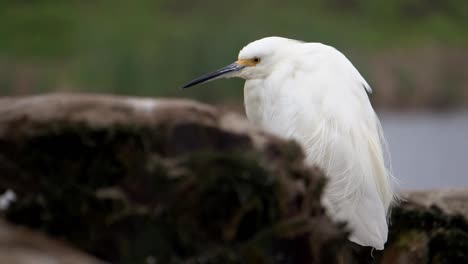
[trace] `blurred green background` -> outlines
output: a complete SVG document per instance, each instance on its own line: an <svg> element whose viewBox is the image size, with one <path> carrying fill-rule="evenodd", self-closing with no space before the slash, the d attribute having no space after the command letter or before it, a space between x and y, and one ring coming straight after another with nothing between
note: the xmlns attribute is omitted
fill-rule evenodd
<svg viewBox="0 0 468 264"><path fill-rule="evenodd" d="M403 108L444 108L468 105L468 1L456 0L395 0L391 1L361 0L326 0L289 2L282 0L237 1L193 0L172 1L166 0L99 0L95 1L83 0L54 1L50 0L0 0L0 95L34 94L55 91L92 92L147 96L171 96L195 98L208 102L242 102L242 80L232 80L212 83L182 92L178 87L193 78L234 61L239 50L247 43L266 36L275 35L315 42L322 42L336 47L350 58L375 90L373 101L378 107Z"/></svg>
<svg viewBox="0 0 468 264"><path fill-rule="evenodd" d="M238 51L249 42L267 36L276 35L313 42L322 42L336 47L349 57L373 88L372 101L378 109L390 148L395 174L400 180L402 188L437 188L443 186L468 186L466 154L468 126L468 0L317 0L313 1L247 0L227 1L201 0L78 0L0 0L0 96L62 92L92 92L154 97L163 96L192 98L226 107L242 112L243 81L239 79L219 81L183 91L178 88L189 80L228 64L236 60Z"/></svg>

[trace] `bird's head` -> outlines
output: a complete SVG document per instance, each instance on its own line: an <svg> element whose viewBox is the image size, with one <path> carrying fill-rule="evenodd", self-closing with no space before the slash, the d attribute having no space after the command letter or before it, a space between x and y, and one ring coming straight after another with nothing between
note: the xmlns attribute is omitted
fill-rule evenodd
<svg viewBox="0 0 468 264"><path fill-rule="evenodd" d="M195 79L184 85L182 88L187 88L199 84L221 78L228 78L237 77L245 79L254 79L263 78L271 73L275 65L280 59L281 50L299 42L294 40L278 37L268 37L250 43L240 51L237 61L225 67Z"/></svg>

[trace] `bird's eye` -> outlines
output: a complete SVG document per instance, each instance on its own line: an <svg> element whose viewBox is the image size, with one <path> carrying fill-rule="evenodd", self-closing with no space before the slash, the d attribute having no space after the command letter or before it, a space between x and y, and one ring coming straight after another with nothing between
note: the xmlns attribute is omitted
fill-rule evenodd
<svg viewBox="0 0 468 264"><path fill-rule="evenodd" d="M251 60L255 63L257 64L262 60L260 58L256 57L255 57Z"/></svg>

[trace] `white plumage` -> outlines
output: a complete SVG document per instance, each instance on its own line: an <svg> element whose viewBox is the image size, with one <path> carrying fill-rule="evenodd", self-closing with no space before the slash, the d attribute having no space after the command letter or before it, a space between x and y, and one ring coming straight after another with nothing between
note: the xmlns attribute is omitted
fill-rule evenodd
<svg viewBox="0 0 468 264"><path fill-rule="evenodd" d="M371 105L366 92L371 92L370 87L349 60L341 53L332 47L318 43L308 43L277 37L268 37L249 44L240 51L238 61L218 71L193 81L184 87L222 77L240 77L246 79L244 90L245 107L248 119L268 131L285 138L294 139L302 145L306 153L306 163L322 167L329 179L322 202L334 220L346 221L351 231L350 240L364 246L369 246L383 250L388 234L387 215L394 199L393 178L385 166L384 157L384 140L379 120Z"/></svg>

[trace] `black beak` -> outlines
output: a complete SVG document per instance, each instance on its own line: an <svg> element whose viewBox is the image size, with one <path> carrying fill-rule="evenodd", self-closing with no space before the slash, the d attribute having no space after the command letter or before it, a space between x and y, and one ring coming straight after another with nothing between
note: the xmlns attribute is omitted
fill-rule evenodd
<svg viewBox="0 0 468 264"><path fill-rule="evenodd" d="M227 77L231 77L229 73L237 72L238 71L244 68L244 66L241 66L235 62L223 68L195 79L193 80L181 87L183 89L188 88L195 85L208 82L214 80L224 77L229 78Z"/></svg>

